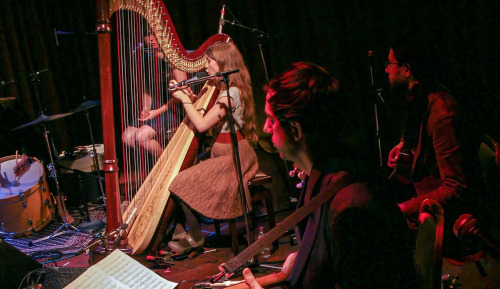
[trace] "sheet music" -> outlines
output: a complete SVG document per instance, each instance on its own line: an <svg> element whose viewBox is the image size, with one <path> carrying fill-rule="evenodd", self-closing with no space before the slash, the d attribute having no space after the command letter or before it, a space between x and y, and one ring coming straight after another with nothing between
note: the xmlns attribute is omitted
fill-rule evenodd
<svg viewBox="0 0 500 289"><path fill-rule="evenodd" d="M178 284L167 280L163 278L119 250L115 251L98 263L87 270L64 289L100 289L105 288L128 289L137 289L141 288L148 289L165 289L176 288Z"/></svg>

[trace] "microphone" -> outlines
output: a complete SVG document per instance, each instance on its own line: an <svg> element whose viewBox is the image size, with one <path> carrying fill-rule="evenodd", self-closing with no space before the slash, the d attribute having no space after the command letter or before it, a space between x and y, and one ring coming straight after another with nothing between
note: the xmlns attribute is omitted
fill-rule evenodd
<svg viewBox="0 0 500 289"><path fill-rule="evenodd" d="M221 12L221 14L219 22L219 26L218 33L221 34L222 32L222 26L224 25L225 19L224 21L225 9L225 4L223 4Z"/></svg>
<svg viewBox="0 0 500 289"><path fill-rule="evenodd" d="M246 281L242 280L240 281L226 281L219 283L213 283L207 282L197 283L192 287L205 287L214 288L227 287L239 284L244 282Z"/></svg>
<svg viewBox="0 0 500 289"><path fill-rule="evenodd" d="M492 255L498 262L500 259L500 250L497 245L492 242L488 237L484 235L480 232L477 219L470 214L462 214L456 221L453 227L453 233L459 240L463 240L469 237L474 237L474 239L479 240L483 244L485 244L492 254Z"/></svg>
<svg viewBox="0 0 500 289"><path fill-rule="evenodd" d="M203 78L207 76L207 73L203 71L195 74L192 78L184 80L176 84L169 87L168 86L168 90L174 90L180 87L187 85L192 84L196 82L201 78Z"/></svg>

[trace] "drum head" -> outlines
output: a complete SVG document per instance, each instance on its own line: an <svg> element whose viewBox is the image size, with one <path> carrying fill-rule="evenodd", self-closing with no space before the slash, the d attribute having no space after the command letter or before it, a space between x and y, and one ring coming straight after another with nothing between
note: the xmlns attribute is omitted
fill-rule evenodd
<svg viewBox="0 0 500 289"><path fill-rule="evenodd" d="M43 166L37 161L35 161L27 172L18 179L19 185L14 186L2 187L0 189L0 199L9 198L24 192L28 190L36 184L44 174ZM16 163L15 155L11 156L0 158L0 172L3 178L4 178L12 184L14 184L15 178L14 174L13 169ZM18 156L18 162L21 156Z"/></svg>

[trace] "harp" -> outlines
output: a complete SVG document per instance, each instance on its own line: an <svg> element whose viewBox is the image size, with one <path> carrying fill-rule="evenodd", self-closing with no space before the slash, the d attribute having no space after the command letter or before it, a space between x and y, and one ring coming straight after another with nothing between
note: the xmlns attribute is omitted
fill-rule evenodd
<svg viewBox="0 0 500 289"><path fill-rule="evenodd" d="M122 210L120 193L119 170L117 154L117 139L115 115L116 99L119 94L120 104L134 102L126 99L143 92L142 86L149 85L151 91L160 91L162 85L151 81L144 81L144 62L139 61L138 51L144 50L140 42L142 25L154 33L157 43L156 52L160 51L163 56L162 60L174 69L186 73L194 73L203 69L205 64L205 54L208 47L215 43L230 41L229 36L222 34L217 34L210 37L196 51L188 52L182 45L165 6L161 1L127 0L97 0L97 24L102 116L103 120L104 164L107 217L106 231L108 234L123 224L123 220L127 220L128 230L128 242L134 253L141 253L149 244L157 227L169 195L168 187L173 179L182 168L189 166L186 156L196 143L194 136L194 130L186 119L176 117L182 121L175 124L173 136L157 135L159 141L161 137L168 138L168 142L161 143L162 147L161 156L152 156L140 151L138 156L143 159L152 158L156 161L151 168L146 164L147 169L139 166L140 175L138 189L130 190L134 194L130 197L128 207ZM215 86L205 85L199 93L200 98L195 103L196 108L201 111L208 110L216 90ZM126 112L123 105L120 108L120 122L122 131L127 117L138 118L138 112ZM112 52L114 31L116 30L118 56L117 65L113 65ZM159 78L158 65L159 61L156 59L149 64L154 68L153 78ZM118 65L118 89L114 85L117 81L113 81L113 67ZM124 152L124 163L137 160L130 160ZM132 106L132 110L139 110L143 103L136 106ZM116 21L116 29L111 26L113 16ZM135 86L131 84L137 75L139 80ZM131 34L121 34L130 27ZM163 102L169 102L166 98ZM113 93L114 87L117 92Z"/></svg>

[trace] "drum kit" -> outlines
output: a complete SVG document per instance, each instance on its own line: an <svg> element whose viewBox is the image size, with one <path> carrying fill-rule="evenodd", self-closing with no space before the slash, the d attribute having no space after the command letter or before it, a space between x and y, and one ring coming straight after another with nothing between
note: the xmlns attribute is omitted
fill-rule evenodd
<svg viewBox="0 0 500 289"><path fill-rule="evenodd" d="M99 105L100 101L85 101L69 112L48 116L41 114L37 119L12 129L12 131L36 125L41 125L50 160L50 163L46 166L50 178L52 178L55 191L52 198L45 174L44 165L37 159L31 156L31 164L28 171L19 177L14 176L14 168L18 162L18 154L0 158L0 237L11 238L26 236L38 231L45 227L53 218L56 206L63 223L48 238L75 230L82 231L70 224L75 220L67 211L65 203L65 197L60 186L59 172L71 172L78 176L87 175L97 180L104 204L105 204L105 196L102 182L104 178L100 174L104 159L104 150L103 145L96 145L93 138L92 128L90 124L89 109ZM78 153L65 153L56 158L56 151L48 124L49 122L76 114L84 111L88 123L92 145L78 147ZM101 229L104 225L100 220L99 223L85 226L87 230ZM91 224L87 202L81 202L86 212L86 221Z"/></svg>

